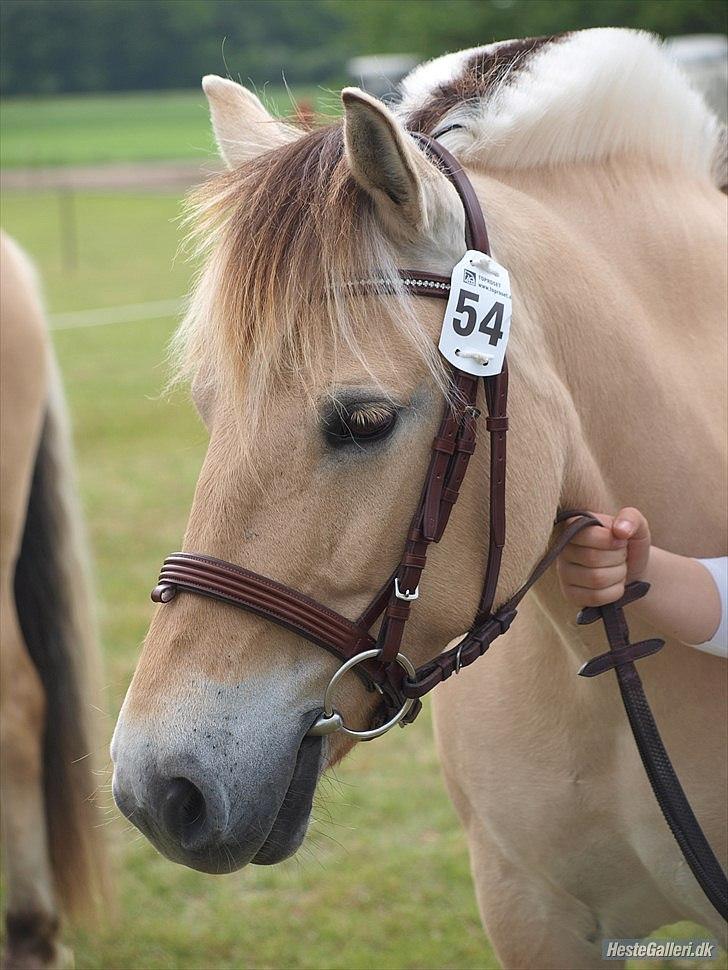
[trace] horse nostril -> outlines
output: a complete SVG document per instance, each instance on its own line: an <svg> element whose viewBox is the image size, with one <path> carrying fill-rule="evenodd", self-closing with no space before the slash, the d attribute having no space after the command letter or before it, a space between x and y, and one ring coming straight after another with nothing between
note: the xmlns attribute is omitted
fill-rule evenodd
<svg viewBox="0 0 728 970"><path fill-rule="evenodd" d="M170 779L163 796L162 819L165 827L170 835L181 845L188 846L198 838L206 828L207 818L207 809L205 799L201 791L188 779L181 777Z"/></svg>

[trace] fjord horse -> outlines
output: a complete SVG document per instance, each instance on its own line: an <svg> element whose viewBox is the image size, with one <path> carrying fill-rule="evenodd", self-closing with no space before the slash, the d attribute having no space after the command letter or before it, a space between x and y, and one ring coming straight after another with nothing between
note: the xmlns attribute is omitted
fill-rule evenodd
<svg viewBox="0 0 728 970"><path fill-rule="evenodd" d="M204 79L218 145L230 170L202 187L194 201L205 265L177 340L180 363L211 436L182 548L238 563L310 595L348 617L358 616L399 559L441 410L443 376L436 352L443 304L405 295L395 267L448 274L465 250L463 208L451 184L407 133L410 128L435 136L464 164L485 211L495 256L510 272L515 302L509 349L512 397L507 490L508 536L497 599L501 603L522 584L549 541L557 508L644 508L658 543L685 555L725 555L725 210L719 189L724 158L719 124L651 36L624 30L593 30L552 38L507 42L447 56L417 69L406 81L397 114L356 88L343 91L344 121L304 134L271 117L253 94L227 79ZM650 792L614 683L577 678L581 663L604 649L598 630L578 626L549 575L530 593L504 642L435 693L437 739L447 784L467 832L478 899L485 927L505 968L599 968L604 937L641 937L663 924L687 917L721 932L714 913L687 868ZM337 661L293 633L213 600L183 594L157 609L114 735L114 795L123 812L172 860L212 873L278 861L296 851L304 837L317 779L352 747L344 736L306 737ZM642 665L646 688L672 757L714 849L726 859L724 661L673 641ZM444 538L432 552L403 650L416 665L435 655L468 626L479 598L487 542L488 455L486 446L476 451ZM349 676L336 699L347 724L367 726L377 700ZM380 294L357 292L357 281L381 281ZM636 639L655 634L634 624Z"/></svg>
<svg viewBox="0 0 728 970"><path fill-rule="evenodd" d="M96 744L91 727L96 643L90 617L82 539L73 493L65 409L33 266L15 242L5 235L0 236L2 271L0 290L0 449L1 628L0 780L6 935L2 966L10 970L72 966L72 955L60 942L60 916L81 914L90 906L104 885L104 864L98 812L92 799L98 784L92 770Z"/></svg>

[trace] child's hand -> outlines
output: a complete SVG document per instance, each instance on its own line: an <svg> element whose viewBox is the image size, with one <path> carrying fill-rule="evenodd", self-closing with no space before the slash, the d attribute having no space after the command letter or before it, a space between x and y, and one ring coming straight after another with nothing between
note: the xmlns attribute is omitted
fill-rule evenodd
<svg viewBox="0 0 728 970"><path fill-rule="evenodd" d="M635 508L623 508L615 517L605 514L595 514L603 525L584 528L566 547L557 560L557 571L564 596L580 607L604 605L618 600L623 594L626 583L642 578L646 570L649 559L651 541L649 527L645 517Z"/></svg>

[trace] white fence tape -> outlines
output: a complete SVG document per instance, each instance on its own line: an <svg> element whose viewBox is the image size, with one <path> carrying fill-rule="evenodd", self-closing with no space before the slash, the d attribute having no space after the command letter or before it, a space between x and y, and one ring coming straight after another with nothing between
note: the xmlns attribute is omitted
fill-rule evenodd
<svg viewBox="0 0 728 970"><path fill-rule="evenodd" d="M184 297L150 302L54 314L50 316L50 325L52 330L62 330L147 320L179 315L185 307Z"/></svg>

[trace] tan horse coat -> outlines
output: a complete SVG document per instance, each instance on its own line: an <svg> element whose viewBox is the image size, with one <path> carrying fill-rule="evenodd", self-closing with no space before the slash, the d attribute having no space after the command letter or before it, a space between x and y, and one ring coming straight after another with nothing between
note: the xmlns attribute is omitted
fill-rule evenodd
<svg viewBox="0 0 728 970"><path fill-rule="evenodd" d="M638 171L632 166L561 172L549 181L541 174L475 180L489 215L495 250L517 280L556 280L555 285L521 295L528 304L529 328L518 327L511 353L513 398L510 442L509 541L506 566L516 570L501 592L510 592L534 553L534 524L522 521L537 466L554 444L551 413L544 420L540 389L551 386L561 436L550 498L564 508L639 506L649 518L655 542L682 554L705 557L725 554L728 541L724 469L726 460L725 341L720 324L725 291L725 216L716 191L708 184L687 186L668 172ZM506 967L599 966L590 942L609 936L638 937L659 925L688 917L721 931L719 922L683 861L649 788L612 677L589 681L575 676L582 661L604 650L601 630L578 627L551 574L528 599L511 631L469 675L453 678L435 694L438 742L448 786L467 831L479 902L488 933ZM648 695L668 749L713 847L725 859L726 663L674 642L641 669ZM635 638L656 634L632 624Z"/></svg>
<svg viewBox="0 0 728 970"><path fill-rule="evenodd" d="M86 913L105 891L107 877L98 814L93 799L98 783L92 769L96 752L92 710L99 707L93 683L97 657L85 580L82 535L75 511L64 403L40 298L38 281L30 260L8 236L0 235L2 266L0 344L0 549L0 759L2 806L2 845L7 933L2 967L14 970L72 965L72 954L58 942L61 915Z"/></svg>
<svg viewBox="0 0 728 970"><path fill-rule="evenodd" d="M725 553L724 257L725 215L714 174L719 154L718 126L650 39L629 31L588 31L551 42L519 41L449 56L415 71L398 118L360 91L344 91L345 124L301 136L272 119L254 96L228 80L205 81L218 143L231 171L203 190L197 201L208 259L180 337L183 362L211 436L184 545L272 576L353 618L366 605L399 556L441 409L440 374L431 353L443 320L441 303L395 297L339 299L348 281L393 273L395 265L447 272L463 253L463 210L444 176L414 148L403 123L434 133L466 163L486 213L495 255L510 270L514 291L508 492L509 531L499 602L523 582L549 540L556 508L639 506L649 515L657 544L700 557ZM480 906L488 933L505 967L600 967L603 937L644 935L665 922L687 915L718 930L649 793L613 682L579 680L580 662L604 649L598 630L578 629L549 576L528 598L513 629L480 663L437 690L437 731L447 782L467 830ZM114 737L115 795L122 810L172 859L209 871L280 860L301 844L317 775L350 749L336 734L323 743L305 736L335 663L325 652L264 621L197 597L182 596L156 613ZM725 703L721 661L676 643L643 664L646 687L679 773L717 851L726 856L721 814ZM407 635L407 654L421 663L463 631L477 604L486 550L487 446L476 453L445 537L432 553ZM334 450L324 435L334 399L340 409L392 408L398 419L386 442ZM338 701L348 723L366 723L373 701L351 677Z"/></svg>

